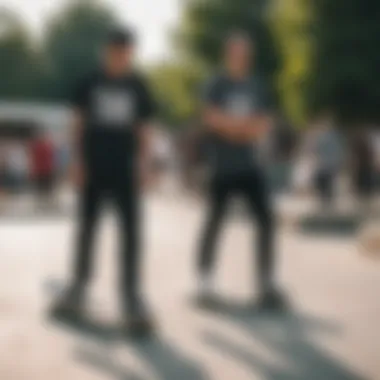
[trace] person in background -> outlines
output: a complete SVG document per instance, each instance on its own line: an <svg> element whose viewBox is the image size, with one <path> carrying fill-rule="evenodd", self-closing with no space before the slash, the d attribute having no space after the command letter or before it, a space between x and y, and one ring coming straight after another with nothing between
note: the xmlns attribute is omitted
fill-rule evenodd
<svg viewBox="0 0 380 380"><path fill-rule="evenodd" d="M367 131L359 131L354 138L353 149L352 151L353 155L352 159L353 179L353 185L355 194L358 200L364 208L368 205L374 190L374 177L376 166L375 153L370 140L370 137Z"/></svg>
<svg viewBox="0 0 380 380"><path fill-rule="evenodd" d="M16 140L11 142L8 148L6 156L6 165L8 170L11 183L11 190L13 194L18 194L22 191L26 189L27 184L29 176L29 160L26 148L21 142Z"/></svg>
<svg viewBox="0 0 380 380"><path fill-rule="evenodd" d="M204 187L203 173L205 172L205 158L207 146L207 133L202 129L198 127L199 123L193 122L187 128L184 132L180 141L179 148L179 154L182 159L182 166L181 170L182 178L182 184L185 191L193 195L197 196L201 194Z"/></svg>
<svg viewBox="0 0 380 380"><path fill-rule="evenodd" d="M186 128L181 134L178 140L178 152L181 159L181 182L184 189L185 190L193 189L194 187L192 172L193 158L194 142L193 144L194 138L194 133L192 129Z"/></svg>
<svg viewBox="0 0 380 380"><path fill-rule="evenodd" d="M338 177L344 158L344 150L342 140L340 135L336 128L330 125L328 121L322 121L320 125L318 125L315 136L314 144L315 168L315 185L320 201L325 207L329 207L333 205L335 200L336 186Z"/></svg>
<svg viewBox="0 0 380 380"><path fill-rule="evenodd" d="M7 146L6 144L3 140L0 145L0 201L3 203L8 193L9 189L9 171L8 171L6 155L7 151ZM2 203L0 206L3 207Z"/></svg>
<svg viewBox="0 0 380 380"><path fill-rule="evenodd" d="M60 139L58 143L56 145L56 151L55 160L56 174L57 180L59 184L63 184L67 178L70 162L70 147L68 142L64 139Z"/></svg>
<svg viewBox="0 0 380 380"><path fill-rule="evenodd" d="M154 166L152 171L154 175L153 179L155 187L158 187L159 189L165 180L171 161L171 142L169 137L167 133L162 128L158 127L155 129L154 140L152 143L153 147L153 153L154 159L153 166Z"/></svg>
<svg viewBox="0 0 380 380"><path fill-rule="evenodd" d="M294 145L295 138L293 129L286 121L284 115L280 114L273 119L272 128L268 132L260 145L260 158L263 166L265 165L272 192L276 194L289 192L291 185L291 174Z"/></svg>
<svg viewBox="0 0 380 380"><path fill-rule="evenodd" d="M269 95L263 82L257 75L251 76L251 69L255 52L253 42L246 34L237 32L230 35L225 44L225 70L220 74L215 76L207 85L204 95L204 105L202 120L210 135L208 146L212 175L208 198L208 214L200 242L198 269L200 288L199 300L203 303L213 301L212 276L216 261L215 245L222 228L222 224L229 202L234 195L241 195L247 200L251 217L257 220L258 230L258 280L260 292L259 306L265 309L277 309L285 306L285 298L276 285L275 276L275 228L272 207L265 175L258 159L257 145L270 128L271 124Z"/></svg>
<svg viewBox="0 0 380 380"><path fill-rule="evenodd" d="M41 128L31 143L31 150L30 154L32 166L32 173L35 192L38 204L39 207L43 209L52 204L54 192L55 150L53 142L48 133Z"/></svg>
<svg viewBox="0 0 380 380"><path fill-rule="evenodd" d="M373 180L374 192L375 190L378 195L380 191L380 133L379 126L374 126L371 131L370 138L371 146L373 151L374 157L374 182Z"/></svg>
<svg viewBox="0 0 380 380"><path fill-rule="evenodd" d="M79 208L79 229L75 249L75 254L72 280L62 298L55 304L52 312L77 317L84 312L87 287L93 273L94 255L94 242L102 205L106 199L112 202L119 217L121 247L119 268L120 272L120 295L123 317L121 328L123 332L146 333L150 332L153 326L151 315L144 303L141 291L141 275L142 243L140 214L140 188L149 180L152 132L150 127L155 107L145 80L135 71L133 63L135 48L134 36L130 31L117 29L111 32L104 46L102 66L96 72L91 74L79 84L72 100L74 113L73 150L73 179L79 190L80 203Z"/></svg>

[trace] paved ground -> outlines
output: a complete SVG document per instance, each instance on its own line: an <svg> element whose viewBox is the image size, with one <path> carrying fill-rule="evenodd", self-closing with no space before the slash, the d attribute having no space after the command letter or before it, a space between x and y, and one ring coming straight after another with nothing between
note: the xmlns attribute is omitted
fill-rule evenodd
<svg viewBox="0 0 380 380"><path fill-rule="evenodd" d="M0 380L101 380L106 379L129 380L311 380L380 379L380 296L380 264L366 259L358 253L354 239L314 238L300 235L289 229L283 229L278 242L280 248L279 279L293 300L293 311L288 315L261 315L239 312L239 308L226 305L224 312L214 313L197 310L190 301L194 285L194 257L201 214L199 204L176 197L157 196L148 200L146 210L147 237L145 275L148 298L161 325L157 339L145 342L102 341L76 334L48 321L45 314L52 297L48 290L52 280L67 278L70 259L71 238L74 226L70 219L56 219L0 220ZM216 279L220 292L229 300L243 304L254 295L254 260L249 250L253 238L249 226L237 221L229 224L221 245L221 260ZM98 241L97 269L93 287L94 309L108 318L116 318L117 300L115 296L117 265L115 251L113 220L106 217Z"/></svg>

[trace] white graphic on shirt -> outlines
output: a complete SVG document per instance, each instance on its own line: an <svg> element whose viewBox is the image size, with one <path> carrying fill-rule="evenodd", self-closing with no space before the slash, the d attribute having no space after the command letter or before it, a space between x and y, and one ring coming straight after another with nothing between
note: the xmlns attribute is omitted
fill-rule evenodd
<svg viewBox="0 0 380 380"><path fill-rule="evenodd" d="M131 93L121 89L98 88L95 93L94 98L95 116L98 123L104 125L112 127L120 127L125 126L131 123L135 115L135 100Z"/></svg>
<svg viewBox="0 0 380 380"><path fill-rule="evenodd" d="M245 91L238 92L234 92L229 95L226 100L226 110L228 114L234 117L242 118L249 117L255 113L255 100L253 96L249 92ZM252 162L257 162L258 156L257 158L257 153L256 144L252 143L252 147L251 154L249 158Z"/></svg>
<svg viewBox="0 0 380 380"><path fill-rule="evenodd" d="M238 117L246 117L250 116L253 112L253 103L251 98L248 93L239 92L235 92L230 95L227 99L226 106L227 111L230 115Z"/></svg>

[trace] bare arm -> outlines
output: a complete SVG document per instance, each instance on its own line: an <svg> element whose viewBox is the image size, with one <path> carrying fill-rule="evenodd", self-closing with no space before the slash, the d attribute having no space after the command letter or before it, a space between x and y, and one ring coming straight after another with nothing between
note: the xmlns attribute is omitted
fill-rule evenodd
<svg viewBox="0 0 380 380"><path fill-rule="evenodd" d="M266 115L260 115L249 118L248 123L246 129L242 134L242 138L248 141L254 141L263 137L268 133L270 129L272 124L272 120L270 116Z"/></svg>
<svg viewBox="0 0 380 380"><path fill-rule="evenodd" d="M139 136L139 143L140 148L139 151L138 160L139 172L141 177L140 179L143 187L146 187L150 185L151 175L151 167L153 159L152 154L153 134L153 130L152 126L147 123L140 127Z"/></svg>
<svg viewBox="0 0 380 380"><path fill-rule="evenodd" d="M227 114L216 107L207 107L203 113L203 122L211 131L220 136L228 139L233 141L237 139L238 137L246 127L246 120L239 118L233 117Z"/></svg>
<svg viewBox="0 0 380 380"><path fill-rule="evenodd" d="M84 172L83 168L82 155L80 151L80 148L83 136L83 127L84 125L82 112L78 109L74 109L73 116L71 126L70 140L71 145L72 157L71 173L72 179L75 185L79 187L83 185L84 177Z"/></svg>
<svg viewBox="0 0 380 380"><path fill-rule="evenodd" d="M79 109L75 109L73 113L73 119L71 125L71 144L73 156L73 159L76 161L80 159L81 158L80 151L80 147L83 136L83 118L82 113Z"/></svg>
<svg viewBox="0 0 380 380"><path fill-rule="evenodd" d="M215 107L208 107L204 112L203 117L203 121L211 131L231 141L239 143L249 141L253 141L262 136L269 129L270 119L266 116L235 117L226 114L226 113Z"/></svg>

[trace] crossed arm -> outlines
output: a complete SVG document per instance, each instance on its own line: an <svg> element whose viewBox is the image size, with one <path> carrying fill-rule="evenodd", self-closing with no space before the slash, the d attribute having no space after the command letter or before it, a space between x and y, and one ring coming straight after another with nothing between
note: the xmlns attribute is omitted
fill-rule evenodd
<svg viewBox="0 0 380 380"><path fill-rule="evenodd" d="M218 108L213 106L207 106L203 113L203 122L214 133L232 142L239 143L254 141L260 138L264 134L266 133L270 126L270 118L266 115L262 114L258 115L253 115L246 117L237 117L229 115Z"/></svg>

